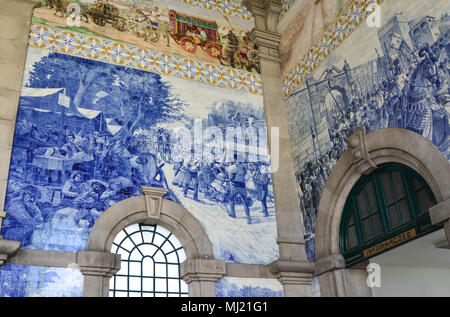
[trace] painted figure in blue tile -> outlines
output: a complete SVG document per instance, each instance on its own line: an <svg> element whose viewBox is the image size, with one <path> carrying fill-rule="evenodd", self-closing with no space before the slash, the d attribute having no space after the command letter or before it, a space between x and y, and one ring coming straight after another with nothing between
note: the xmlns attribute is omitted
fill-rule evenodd
<svg viewBox="0 0 450 317"><path fill-rule="evenodd" d="M8 215L3 222L3 230L2 230L4 238L10 240L22 241L22 246L27 246L30 242L31 237L35 228L44 221L40 208L38 205L38 201L41 197L41 193L38 188L30 185L24 188L14 195L17 196L11 200L7 205Z"/></svg>
<svg viewBox="0 0 450 317"><path fill-rule="evenodd" d="M262 164L253 164L249 164L249 169L251 173L253 182L255 186L256 195L256 199L260 201L262 206L262 211L265 217L269 216L267 208L267 199L269 191L268 187L270 180L269 173L264 171L265 166Z"/></svg>
<svg viewBox="0 0 450 317"><path fill-rule="evenodd" d="M252 224L252 220L250 214L249 205L250 199L247 192L246 186L248 169L239 156L235 155L235 162L231 163L227 168L228 176L230 180L230 211L229 213L230 217L234 218L236 217L235 208L236 202L239 201L243 204L248 224Z"/></svg>

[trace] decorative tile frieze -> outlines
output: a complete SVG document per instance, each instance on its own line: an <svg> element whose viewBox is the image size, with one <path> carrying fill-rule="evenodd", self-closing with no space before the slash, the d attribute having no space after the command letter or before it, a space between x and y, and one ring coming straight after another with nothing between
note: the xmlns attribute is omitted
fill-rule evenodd
<svg viewBox="0 0 450 317"><path fill-rule="evenodd" d="M180 2L190 5L213 11L217 11L226 16L235 16L241 18L245 20L251 20L254 18L249 11L242 4L240 0L177 0Z"/></svg>
<svg viewBox="0 0 450 317"><path fill-rule="evenodd" d="M312 48L308 52L282 80L284 95L286 99L305 81L307 77L313 73L317 68L343 41L373 12L371 6L374 4L381 4L384 0L355 0L348 10L338 19L336 23L329 28L324 34L319 42ZM283 2L292 2L294 1L286 0Z"/></svg>
<svg viewBox="0 0 450 317"><path fill-rule="evenodd" d="M141 48L131 45L54 28L40 25L32 25L30 31L29 44L35 47L47 49L55 52L104 62L121 66L134 68L156 73L178 77L183 79L192 80L224 88L235 89L258 95L262 95L262 84L261 75L237 69L193 60L183 57L155 51L145 48Z"/></svg>

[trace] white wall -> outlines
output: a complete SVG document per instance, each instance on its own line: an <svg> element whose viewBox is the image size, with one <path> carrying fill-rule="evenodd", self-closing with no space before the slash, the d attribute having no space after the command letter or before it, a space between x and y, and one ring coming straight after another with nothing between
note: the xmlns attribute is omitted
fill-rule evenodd
<svg viewBox="0 0 450 317"><path fill-rule="evenodd" d="M450 296L450 268L419 267L403 266L380 265L381 267L381 288L372 288L372 293L374 297L422 296Z"/></svg>
<svg viewBox="0 0 450 317"><path fill-rule="evenodd" d="M381 288L372 288L372 296L394 296L398 297L419 296L450 296L450 250L446 245L446 236L444 230L439 230L405 244L371 259L370 262L379 264L381 273Z"/></svg>

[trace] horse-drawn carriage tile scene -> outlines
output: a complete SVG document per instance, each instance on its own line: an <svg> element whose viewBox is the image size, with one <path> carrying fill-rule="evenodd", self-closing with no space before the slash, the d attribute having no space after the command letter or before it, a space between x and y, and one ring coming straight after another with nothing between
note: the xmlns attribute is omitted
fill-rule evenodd
<svg viewBox="0 0 450 317"><path fill-rule="evenodd" d="M120 1L102 1L87 0L83 1L67 0L42 0L42 5L34 11L33 23L88 35L131 44L143 48L147 48L196 60L243 70L250 72L259 73L259 65L256 50L256 46L248 36L254 24L250 14L240 6L230 1L193 1L194 5L188 5L179 0L157 1L138 1L134 0Z"/></svg>

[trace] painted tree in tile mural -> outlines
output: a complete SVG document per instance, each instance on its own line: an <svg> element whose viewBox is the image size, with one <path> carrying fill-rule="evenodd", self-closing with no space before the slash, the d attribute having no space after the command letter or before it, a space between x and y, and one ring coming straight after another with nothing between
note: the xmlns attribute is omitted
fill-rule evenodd
<svg viewBox="0 0 450 317"><path fill-rule="evenodd" d="M7 215L3 224L2 232L7 239L22 241L24 247L71 251L77 250L85 243L90 229L101 214L114 203L138 194L141 186L168 187L162 167L164 163L157 155L159 149L154 146L156 135L152 134L159 124L177 119L184 104L172 94L171 87L155 74L55 53L51 53L34 63L27 85L21 97L16 129L6 205ZM170 190L166 198L177 200Z"/></svg>

